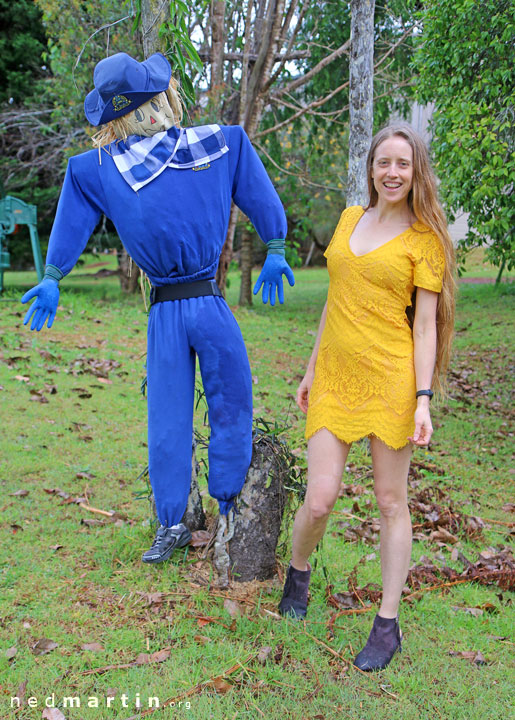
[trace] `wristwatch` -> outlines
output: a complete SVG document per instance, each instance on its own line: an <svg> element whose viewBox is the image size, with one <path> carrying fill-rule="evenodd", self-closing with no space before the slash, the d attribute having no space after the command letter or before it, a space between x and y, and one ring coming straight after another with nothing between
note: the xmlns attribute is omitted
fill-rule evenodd
<svg viewBox="0 0 515 720"><path fill-rule="evenodd" d="M417 398L421 396L428 396L430 400L431 400L434 394L432 390L428 389L421 389L423 390L418 390L416 393L416 398Z"/></svg>

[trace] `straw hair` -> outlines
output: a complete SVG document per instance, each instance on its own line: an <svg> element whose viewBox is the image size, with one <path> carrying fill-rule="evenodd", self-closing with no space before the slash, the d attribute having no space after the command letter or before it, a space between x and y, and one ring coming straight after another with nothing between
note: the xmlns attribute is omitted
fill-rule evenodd
<svg viewBox="0 0 515 720"><path fill-rule="evenodd" d="M100 148L117 140L125 140L128 135L128 126L127 115L115 119L104 125L91 138L94 147ZM183 103L180 96L179 90L179 86L176 80L172 76L167 90L157 94L155 98L162 107L162 103L168 103L173 114L174 122L174 126L179 126L183 116Z"/></svg>
<svg viewBox="0 0 515 720"><path fill-rule="evenodd" d="M409 208L416 218L434 232L440 238L445 258L445 267L442 286L437 305L437 350L433 384L435 389L445 393L446 373L450 360L454 326L455 302L455 271L456 267L454 246L448 231L444 212L438 198L436 178L431 166L426 146L419 134L408 124L396 124L385 127L374 136L367 159L367 171L369 194L369 204L367 209L376 205L378 200L378 195L373 183L372 168L375 152L380 143L394 136L400 136L408 142L413 152L413 181L407 200Z"/></svg>

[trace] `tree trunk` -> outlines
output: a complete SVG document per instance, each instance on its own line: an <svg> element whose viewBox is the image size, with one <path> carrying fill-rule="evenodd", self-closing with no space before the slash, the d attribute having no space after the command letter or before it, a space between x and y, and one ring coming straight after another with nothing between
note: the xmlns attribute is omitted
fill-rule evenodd
<svg viewBox="0 0 515 720"><path fill-rule="evenodd" d="M224 0L212 0L211 5L211 48L211 92L219 93L224 82L223 71L224 41L225 39L224 26L225 6L226 4Z"/></svg>
<svg viewBox="0 0 515 720"><path fill-rule="evenodd" d="M117 250L117 256L119 269L120 285L122 291L126 293L134 293L139 291L139 278L140 272L139 268L128 254L124 247Z"/></svg>
<svg viewBox="0 0 515 720"><path fill-rule="evenodd" d="M162 42L159 37L158 33L161 26L168 18L169 14L169 4L160 0L141 0L141 28L144 56L146 58L156 52L163 52L167 49L162 46Z"/></svg>
<svg viewBox="0 0 515 720"><path fill-rule="evenodd" d="M233 203L232 205L230 219L225 242L222 249L216 275L216 281L225 298L226 292L226 282L228 270L233 253L233 242L239 211L238 207Z"/></svg>
<svg viewBox="0 0 515 720"><path fill-rule="evenodd" d="M373 61L374 39L374 18L375 0L351 0L351 39L349 105L350 117L349 146L349 162L347 186L347 206L368 204L368 186L366 170L366 159L372 138L373 120Z"/></svg>
<svg viewBox="0 0 515 720"><path fill-rule="evenodd" d="M254 35L259 42L253 50L259 52L247 82L246 72L249 65L248 57L250 50L250 25L249 20L251 8L250 1L247 7L247 13L243 67L242 71L245 75L245 79L242 83L242 93L240 100L239 121L245 128L251 140L260 122L266 98L261 92L269 80L281 34L281 27L284 9L284 0L273 0L265 7L265 3L258 3L257 8L256 25L262 24L262 29ZM234 236L238 213L238 209L233 205L228 231L221 255L216 277L220 290L225 296L227 271L232 257Z"/></svg>
<svg viewBox="0 0 515 720"><path fill-rule="evenodd" d="M253 254L253 249L252 236L246 228L243 233L240 254L240 262L241 280L239 300L239 305L243 305L252 306L252 278L251 278Z"/></svg>

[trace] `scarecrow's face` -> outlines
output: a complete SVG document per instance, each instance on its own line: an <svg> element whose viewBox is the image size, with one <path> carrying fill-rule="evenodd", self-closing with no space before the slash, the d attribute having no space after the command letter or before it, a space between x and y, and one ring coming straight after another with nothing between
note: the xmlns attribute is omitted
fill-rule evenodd
<svg viewBox="0 0 515 720"><path fill-rule="evenodd" d="M140 106L126 116L128 123L128 134L147 136L152 136L159 132L166 130L174 126L174 117L165 93L161 93Z"/></svg>

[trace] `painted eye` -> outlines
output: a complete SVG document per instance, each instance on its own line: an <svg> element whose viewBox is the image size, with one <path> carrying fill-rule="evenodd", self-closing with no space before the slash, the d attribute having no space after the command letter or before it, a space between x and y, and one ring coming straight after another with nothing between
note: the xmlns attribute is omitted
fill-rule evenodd
<svg viewBox="0 0 515 720"><path fill-rule="evenodd" d="M144 118L145 117L143 112L139 109L136 109L135 112L135 117L137 122L143 122Z"/></svg>
<svg viewBox="0 0 515 720"><path fill-rule="evenodd" d="M153 101L150 102L151 107L155 112L159 112L160 107L157 102Z"/></svg>

